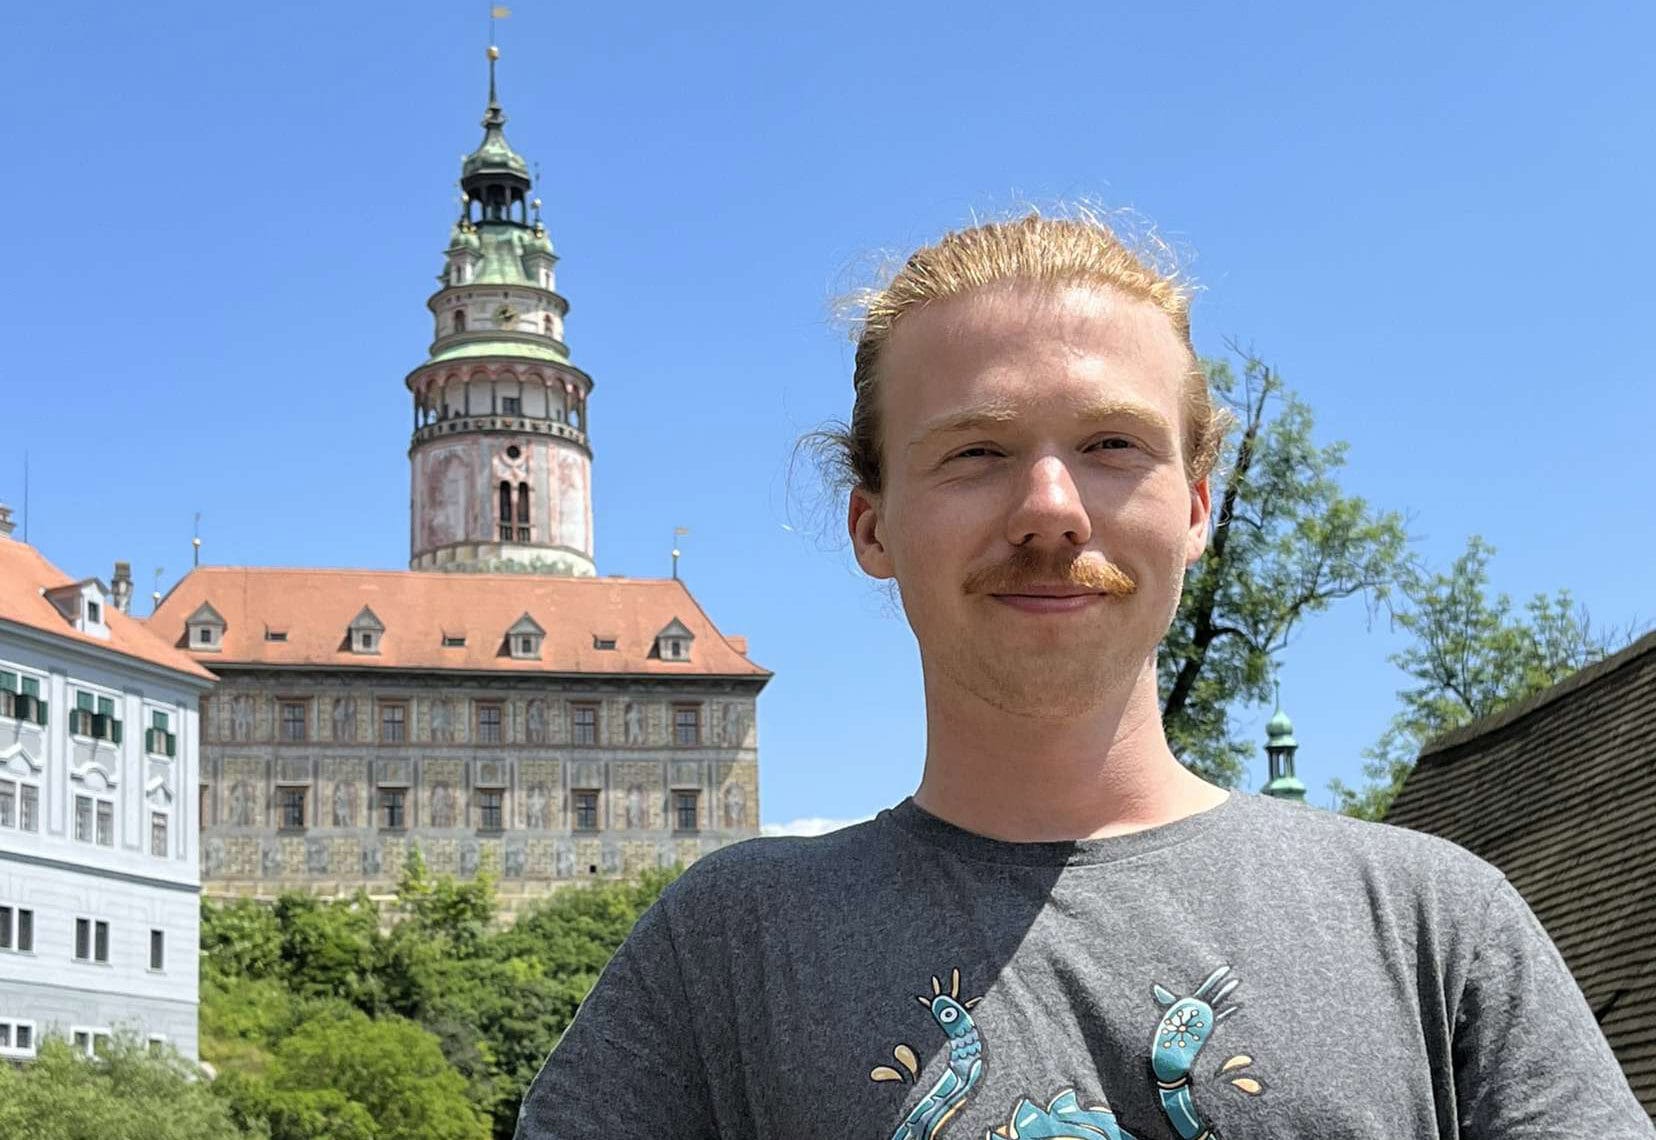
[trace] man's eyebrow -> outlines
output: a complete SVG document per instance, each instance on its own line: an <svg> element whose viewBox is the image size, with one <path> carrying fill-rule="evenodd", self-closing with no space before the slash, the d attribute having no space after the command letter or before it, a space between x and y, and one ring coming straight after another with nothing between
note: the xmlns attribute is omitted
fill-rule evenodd
<svg viewBox="0 0 1656 1140"><path fill-rule="evenodd" d="M1017 421L1022 414L1018 406L1009 402L992 402L971 407L939 417L925 424L909 442L908 447L912 449L935 437L1002 425ZM1147 427L1168 434L1172 433L1172 426L1165 415L1149 405L1130 400L1103 399L1091 402L1079 411L1078 418L1088 423L1125 419L1137 421Z"/></svg>

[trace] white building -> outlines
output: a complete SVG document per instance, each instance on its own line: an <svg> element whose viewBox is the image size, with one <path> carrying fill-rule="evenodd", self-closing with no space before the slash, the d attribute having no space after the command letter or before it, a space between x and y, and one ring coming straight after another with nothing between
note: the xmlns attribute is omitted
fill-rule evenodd
<svg viewBox="0 0 1656 1140"><path fill-rule="evenodd" d="M26 544L11 538L10 511L0 506L0 1057L31 1057L43 1035L57 1032L92 1053L104 1037L122 1027L196 1058L199 929L198 707L214 676L123 612L131 591L130 574L118 563L113 591L96 579L73 581Z"/></svg>

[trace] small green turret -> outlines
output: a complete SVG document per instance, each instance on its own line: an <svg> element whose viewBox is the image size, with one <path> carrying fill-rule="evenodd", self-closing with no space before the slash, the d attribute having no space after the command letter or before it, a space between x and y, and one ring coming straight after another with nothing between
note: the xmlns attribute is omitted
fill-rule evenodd
<svg viewBox="0 0 1656 1140"><path fill-rule="evenodd" d="M1278 690L1278 707L1266 726L1267 738L1266 748L1269 765L1269 780L1261 790L1263 795L1305 803L1306 786L1295 774L1295 755L1299 744L1293 735L1292 722L1280 706L1280 690Z"/></svg>

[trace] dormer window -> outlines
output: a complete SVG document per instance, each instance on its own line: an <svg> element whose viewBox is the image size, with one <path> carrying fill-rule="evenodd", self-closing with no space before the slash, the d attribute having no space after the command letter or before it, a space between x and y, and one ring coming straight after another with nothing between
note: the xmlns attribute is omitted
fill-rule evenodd
<svg viewBox="0 0 1656 1140"><path fill-rule="evenodd" d="M107 640L111 634L105 622L106 595L110 592L99 579L90 578L84 580L45 589L42 592L58 611L61 617L79 632Z"/></svg>
<svg viewBox="0 0 1656 1140"><path fill-rule="evenodd" d="M209 652L219 652L222 646L222 640L226 627L225 621L209 603L204 602L186 621L188 647L194 650Z"/></svg>
<svg viewBox="0 0 1656 1140"><path fill-rule="evenodd" d="M347 631L347 646L350 651L357 654L377 654L380 650L380 642L385 629L383 624L368 606L364 606L350 624Z"/></svg>
<svg viewBox="0 0 1656 1140"><path fill-rule="evenodd" d="M615 650L617 647L617 640L613 637L607 637L595 635L593 641L594 649L604 651Z"/></svg>
<svg viewBox="0 0 1656 1140"><path fill-rule="evenodd" d="M516 659L539 659L541 652L541 647L545 631L526 611L507 631L507 648L509 656Z"/></svg>
<svg viewBox="0 0 1656 1140"><path fill-rule="evenodd" d="M657 634L655 641L654 656L664 661L687 662L691 659L691 647L695 636L676 617L669 625Z"/></svg>
<svg viewBox="0 0 1656 1140"><path fill-rule="evenodd" d="M445 633L442 637L442 646L446 648L460 648L465 646L466 642L466 638L464 634L453 634Z"/></svg>
<svg viewBox="0 0 1656 1140"><path fill-rule="evenodd" d="M267 628L265 634L265 640L269 642L286 642L288 639L288 633L284 630L276 630Z"/></svg>

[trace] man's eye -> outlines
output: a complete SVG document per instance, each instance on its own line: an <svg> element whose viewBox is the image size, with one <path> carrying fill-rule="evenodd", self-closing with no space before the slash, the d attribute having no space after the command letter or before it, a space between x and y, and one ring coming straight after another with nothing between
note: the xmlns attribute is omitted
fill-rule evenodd
<svg viewBox="0 0 1656 1140"><path fill-rule="evenodd" d="M1089 446L1087 450L1110 449L1130 449L1136 446L1131 440L1120 437L1109 437L1095 441Z"/></svg>
<svg viewBox="0 0 1656 1140"><path fill-rule="evenodd" d="M962 449L952 454L949 458L953 459L964 458L975 458L992 456L997 453L992 449L986 446L975 446Z"/></svg>

